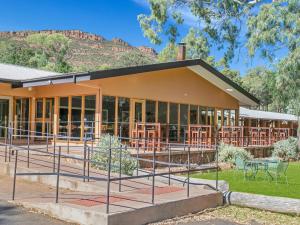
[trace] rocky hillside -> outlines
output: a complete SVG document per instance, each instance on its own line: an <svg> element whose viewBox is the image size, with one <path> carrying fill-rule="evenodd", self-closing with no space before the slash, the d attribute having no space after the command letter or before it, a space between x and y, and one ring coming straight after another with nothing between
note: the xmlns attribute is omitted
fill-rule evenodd
<svg viewBox="0 0 300 225"><path fill-rule="evenodd" d="M110 67L114 67L113 63L117 61L120 56L121 55L126 52L135 52L152 60L156 60L157 54L154 49L144 46L135 47L120 38L113 38L112 40L108 40L103 37L99 35L89 33L78 30L42 30L40 31L20 31L4 32L0 32L0 41L11 41L20 43L25 42L26 36L37 33L45 33L47 34L60 33L71 39L70 49L68 55L68 62L71 66L75 68L80 68L77 70L93 70L101 68Z"/></svg>

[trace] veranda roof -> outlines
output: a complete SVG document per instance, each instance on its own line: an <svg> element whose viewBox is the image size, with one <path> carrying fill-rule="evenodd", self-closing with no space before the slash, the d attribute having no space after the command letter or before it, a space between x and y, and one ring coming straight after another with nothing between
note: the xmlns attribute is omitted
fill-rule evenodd
<svg viewBox="0 0 300 225"><path fill-rule="evenodd" d="M30 68L21 66L8 64L4 64L0 63L0 80L7 81L17 81L29 79L33 79L51 76L58 75L60 74L58 73L48 71Z"/></svg>
<svg viewBox="0 0 300 225"><path fill-rule="evenodd" d="M273 112L256 110L249 109L242 107L240 107L240 117L257 119L270 120L275 120L288 121L292 121L297 122L298 120L297 116L289 114Z"/></svg>

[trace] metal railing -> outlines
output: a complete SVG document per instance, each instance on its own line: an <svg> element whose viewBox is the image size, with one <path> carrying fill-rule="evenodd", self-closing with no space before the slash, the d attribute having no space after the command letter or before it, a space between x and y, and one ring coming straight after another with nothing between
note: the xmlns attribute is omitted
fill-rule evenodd
<svg viewBox="0 0 300 225"><path fill-rule="evenodd" d="M111 139L107 148L101 149L98 144L101 138L96 138L90 137L86 134L82 145L76 145L68 144L67 146L58 144L57 139L73 140L73 137L49 134L48 133L38 134L38 137L46 137L47 142L43 145L31 145L30 139L37 137L36 132L32 132L28 130L23 131L24 134L16 134L15 128L9 127L0 127L2 129L6 129L6 135L4 141L0 143L0 146L4 147L4 162L14 162L14 171L12 193L12 199L15 199L16 194L17 176L56 176L56 191L55 202L59 203L59 193L61 177L69 177L75 179L82 180L82 182L97 181L106 183L106 213L109 213L111 190L111 182L118 182L118 190L122 192L122 182L138 179L152 178L151 187L151 203L155 204L155 186L157 177L162 177L168 179L168 185L171 185L171 181L179 182L186 186L186 195L190 198L190 185L205 185L215 190L218 190L218 139L215 140L215 149L216 156L214 160L207 164L199 165L193 164L191 158L192 146L185 143L181 144L162 143L168 153L168 160L165 161L157 159L158 149L153 149L151 159L141 158L138 151L146 151L143 146L138 145L136 151L135 157L131 156L136 164L136 172L132 175L127 175L122 172L122 160L124 160L123 152L128 150L129 146L121 143L132 142L131 138L125 138L119 137L121 145L117 147L112 146ZM207 184L191 182L190 177L191 173L207 170L216 170L216 182L215 187ZM91 166L104 165L93 158L93 154L101 154L108 159L105 171L96 170ZM183 162L173 162L171 158L173 152L185 152L187 159ZM32 166L37 166L38 172L18 172L18 167L20 163L25 163L28 168ZM15 136L27 138L27 145L17 145L12 142ZM141 162L152 163L151 170L141 169L139 165ZM112 164L112 153L118 150L118 165ZM184 181L172 176L178 174L186 174L186 178ZM67 158L79 162L75 165L68 163ZM159 171L159 165L168 168L166 171ZM44 160L43 156L52 157L52 163L48 160ZM117 172L114 172L114 167L117 167ZM49 139L53 140L50 145ZM171 169L176 168L176 170Z"/></svg>

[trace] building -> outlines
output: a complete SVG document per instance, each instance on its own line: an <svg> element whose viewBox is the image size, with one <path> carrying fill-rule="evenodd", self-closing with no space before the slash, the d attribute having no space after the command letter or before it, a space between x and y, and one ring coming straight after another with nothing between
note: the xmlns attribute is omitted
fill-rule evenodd
<svg viewBox="0 0 300 225"><path fill-rule="evenodd" d="M38 136L48 132L60 138L69 137L74 140L82 140L87 135L93 135L97 137L100 133L108 133L128 138L155 139L170 142L188 142L192 144L203 140L203 144L212 144L213 140L214 126L222 127L219 137L240 139L236 144L242 144L243 131L239 125L240 106L251 107L259 104L259 100L254 97L228 78L200 59L192 60L184 60L184 45L181 50L180 61L83 73L59 74L16 66L0 64L0 119L2 128L1 135L5 136L5 127L10 126L14 127L14 133L22 137L28 135L28 130Z"/></svg>

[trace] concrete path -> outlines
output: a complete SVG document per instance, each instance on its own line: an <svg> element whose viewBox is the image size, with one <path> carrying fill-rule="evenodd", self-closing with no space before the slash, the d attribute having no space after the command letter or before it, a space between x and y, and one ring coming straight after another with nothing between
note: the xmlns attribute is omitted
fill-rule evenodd
<svg viewBox="0 0 300 225"><path fill-rule="evenodd" d="M18 207L5 201L0 201L0 225L70 225L72 224L68 223L58 220L52 218L45 215L34 213L20 207Z"/></svg>
<svg viewBox="0 0 300 225"><path fill-rule="evenodd" d="M208 220L195 222L179 223L175 223L174 221L174 224L179 225L239 225L241 224L237 223L234 222L221 219L212 219ZM256 223L254 224L253 222L253 225L261 225Z"/></svg>

